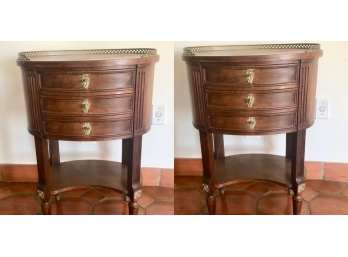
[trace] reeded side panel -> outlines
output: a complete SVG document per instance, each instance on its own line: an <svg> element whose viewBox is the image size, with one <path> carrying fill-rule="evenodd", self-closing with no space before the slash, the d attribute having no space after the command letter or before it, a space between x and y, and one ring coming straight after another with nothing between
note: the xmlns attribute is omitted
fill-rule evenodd
<svg viewBox="0 0 348 257"><path fill-rule="evenodd" d="M189 83L191 99L191 104L193 115L193 123L197 128L201 128L205 129L206 122L205 120L205 116L204 95L203 85L204 81L204 76L203 71L200 66L194 66L190 64L189 63L187 67Z"/></svg>
<svg viewBox="0 0 348 257"><path fill-rule="evenodd" d="M318 59L311 59L313 60L306 61L301 63L300 75L299 88L299 100L298 127L300 129L307 128L313 125L315 117L315 106L317 77Z"/></svg>
<svg viewBox="0 0 348 257"><path fill-rule="evenodd" d="M134 121L134 134L141 134L145 133L149 131L151 126L152 101L153 84L154 76L154 66L153 64L145 66L138 66L136 78L135 95Z"/></svg>
<svg viewBox="0 0 348 257"><path fill-rule="evenodd" d="M39 107L39 100L38 96L39 86L38 79L35 72L33 71L22 70L22 76L24 93L25 99L27 116L28 128L29 132L34 135L40 133L40 127L41 121L39 113L40 108Z"/></svg>

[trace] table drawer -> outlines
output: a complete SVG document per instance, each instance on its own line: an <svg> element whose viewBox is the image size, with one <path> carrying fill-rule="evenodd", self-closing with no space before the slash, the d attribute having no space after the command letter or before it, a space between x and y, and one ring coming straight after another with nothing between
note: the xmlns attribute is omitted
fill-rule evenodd
<svg viewBox="0 0 348 257"><path fill-rule="evenodd" d="M48 114L53 114L74 115L78 114L83 115L93 115L98 114L102 115L109 114L116 114L133 113L134 100L132 94L128 94L126 95L103 96L95 97L88 96L84 97L73 97L55 98L42 96L41 102L43 113Z"/></svg>
<svg viewBox="0 0 348 257"><path fill-rule="evenodd" d="M237 115L232 114L230 115L226 114L216 115L208 115L208 122L209 126L208 130L212 132L217 132L229 134L259 134L278 133L291 132L296 131L296 112L292 112L288 113L282 113L262 114L252 115L252 112L248 116L243 114Z"/></svg>
<svg viewBox="0 0 348 257"><path fill-rule="evenodd" d="M86 71L85 72L76 74L65 72L67 73L40 73L41 83L41 87L45 89L52 89L75 90L106 90L111 89L134 88L134 70L128 69L129 70L112 71L108 72Z"/></svg>
<svg viewBox="0 0 348 257"><path fill-rule="evenodd" d="M291 65L257 66L249 65L251 66L235 66L231 67L227 66L214 67L214 66L204 68L205 78L206 83L221 83L244 84L249 85L253 84L257 85L268 84L278 84L293 83L297 83L298 79L298 65L295 64Z"/></svg>
<svg viewBox="0 0 348 257"><path fill-rule="evenodd" d="M274 109L287 108L296 108L297 104L297 91L298 91L295 87L294 89L271 91L273 92L263 91L224 91L222 92L206 91L206 103L208 108L227 109L266 109L270 108Z"/></svg>
<svg viewBox="0 0 348 257"><path fill-rule="evenodd" d="M44 134L49 138L54 138L58 137L62 140L66 139L67 140L88 140L102 138L119 137L132 136L132 127L133 121L132 116L128 118L120 119L116 120L83 122L73 121L48 120L44 120Z"/></svg>

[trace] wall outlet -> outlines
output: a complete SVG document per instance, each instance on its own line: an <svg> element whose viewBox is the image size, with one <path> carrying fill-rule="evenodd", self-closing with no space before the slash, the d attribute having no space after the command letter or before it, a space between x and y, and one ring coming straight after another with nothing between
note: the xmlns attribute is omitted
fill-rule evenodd
<svg viewBox="0 0 348 257"><path fill-rule="evenodd" d="M152 107L152 124L155 125L164 125L165 123L165 104L153 104Z"/></svg>
<svg viewBox="0 0 348 257"><path fill-rule="evenodd" d="M328 119L329 117L329 98L321 98L316 100L316 119Z"/></svg>

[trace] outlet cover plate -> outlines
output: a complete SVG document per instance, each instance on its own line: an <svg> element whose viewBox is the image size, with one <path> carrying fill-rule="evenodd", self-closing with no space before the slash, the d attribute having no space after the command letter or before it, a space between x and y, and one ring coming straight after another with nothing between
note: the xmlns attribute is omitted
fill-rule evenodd
<svg viewBox="0 0 348 257"><path fill-rule="evenodd" d="M316 99L316 119L328 119L329 117L329 98L320 98Z"/></svg>
<svg viewBox="0 0 348 257"><path fill-rule="evenodd" d="M152 125L164 125L165 123L165 104L153 104L152 107Z"/></svg>

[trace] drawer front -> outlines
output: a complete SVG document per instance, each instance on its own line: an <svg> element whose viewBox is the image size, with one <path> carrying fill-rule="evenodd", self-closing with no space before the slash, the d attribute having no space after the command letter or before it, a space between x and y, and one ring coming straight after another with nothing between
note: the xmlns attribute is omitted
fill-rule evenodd
<svg viewBox="0 0 348 257"><path fill-rule="evenodd" d="M58 137L63 140L65 139L70 140L85 140L109 138L126 137L132 135L132 127L133 121L131 117L126 119L121 119L113 121L97 121L83 122L48 120L44 121L44 134L49 138L53 138Z"/></svg>
<svg viewBox="0 0 348 257"><path fill-rule="evenodd" d="M227 134L265 134L291 132L296 131L296 112L289 113L279 113L262 115L260 114L247 116L241 115L228 115L224 114L220 115L208 115L209 129L212 132L224 132Z"/></svg>
<svg viewBox="0 0 348 257"><path fill-rule="evenodd" d="M270 92L266 91L228 91L218 92L206 91L206 103L208 108L227 109L266 109L270 108L274 109L287 108L297 108L297 88L294 89L282 90Z"/></svg>
<svg viewBox="0 0 348 257"><path fill-rule="evenodd" d="M62 98L42 97L41 101L43 113L50 114L77 115L94 115L98 114L102 115L109 114L126 114L133 113L134 106L133 101L133 94L127 95L117 95L113 97L68 97Z"/></svg>
<svg viewBox="0 0 348 257"><path fill-rule="evenodd" d="M244 84L249 85L253 84L257 85L268 84L278 84L293 83L297 83L298 79L298 66L294 64L290 65L282 66L274 65L276 66L250 66L218 67L205 67L205 81L208 83L221 83Z"/></svg>
<svg viewBox="0 0 348 257"><path fill-rule="evenodd" d="M123 71L103 72L95 72L97 71L90 72L86 71L86 72L77 74L63 73L56 73L52 74L48 73L44 73L40 74L41 80L41 87L45 89L52 89L75 90L106 90L111 89L134 88L134 70L121 70Z"/></svg>

